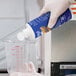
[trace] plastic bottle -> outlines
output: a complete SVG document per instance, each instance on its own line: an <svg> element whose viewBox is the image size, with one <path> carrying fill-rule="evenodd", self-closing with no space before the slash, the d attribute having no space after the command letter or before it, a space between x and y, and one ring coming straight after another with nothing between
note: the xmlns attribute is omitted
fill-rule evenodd
<svg viewBox="0 0 76 76"><path fill-rule="evenodd" d="M42 32L40 28L43 27L47 27L48 23L51 13L50 12L46 12L48 13L44 14L41 16L27 23L26 24L26 28L24 29L20 32L19 32L17 36L18 40L22 41L23 40L26 38L30 40L32 40L42 35ZM51 27L51 30L56 28L63 24L64 23L68 21L72 18L71 11L70 12L69 7L58 19L56 23L52 29Z"/></svg>

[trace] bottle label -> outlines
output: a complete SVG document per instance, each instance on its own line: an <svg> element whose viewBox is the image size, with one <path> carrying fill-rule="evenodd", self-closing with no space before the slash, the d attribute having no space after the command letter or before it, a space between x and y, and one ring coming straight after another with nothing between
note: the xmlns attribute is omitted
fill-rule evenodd
<svg viewBox="0 0 76 76"><path fill-rule="evenodd" d="M35 38L36 38L42 35L42 32L40 28L43 27L47 27L48 23L51 13L50 12L46 12L48 13L44 14L41 16L27 23L31 26L31 27L33 30L35 34ZM72 17L71 13L69 9L67 9L58 19L56 23L53 28L50 29L53 29L59 27L59 26L68 21L72 18Z"/></svg>

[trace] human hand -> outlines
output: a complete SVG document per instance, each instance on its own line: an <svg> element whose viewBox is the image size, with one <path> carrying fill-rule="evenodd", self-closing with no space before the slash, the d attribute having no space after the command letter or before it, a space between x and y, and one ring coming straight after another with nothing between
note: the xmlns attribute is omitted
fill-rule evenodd
<svg viewBox="0 0 76 76"><path fill-rule="evenodd" d="M49 11L51 12L51 14L48 25L49 28L52 28L55 24L59 16L67 10L71 4L70 0L56 0L58 1L54 0L47 0L47 1L44 6L40 13L40 15L41 15Z"/></svg>
<svg viewBox="0 0 76 76"><path fill-rule="evenodd" d="M33 63L31 61L30 63L26 63L24 67L26 68L25 71L26 72L14 72L9 75L12 76L44 76L41 74L37 73Z"/></svg>

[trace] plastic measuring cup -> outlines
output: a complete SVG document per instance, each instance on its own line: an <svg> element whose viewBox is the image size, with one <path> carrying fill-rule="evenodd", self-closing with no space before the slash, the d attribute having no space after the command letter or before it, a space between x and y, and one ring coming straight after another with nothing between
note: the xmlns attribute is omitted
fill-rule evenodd
<svg viewBox="0 0 76 76"><path fill-rule="evenodd" d="M26 41L24 42L18 42L6 41L5 44L6 60L7 62L7 69L8 73L17 72L26 72L27 71L25 65L25 63L27 63L31 61L34 63L37 61L35 61L36 59L36 55L35 54L31 54L33 50L36 51L37 50L35 46L35 42Z"/></svg>

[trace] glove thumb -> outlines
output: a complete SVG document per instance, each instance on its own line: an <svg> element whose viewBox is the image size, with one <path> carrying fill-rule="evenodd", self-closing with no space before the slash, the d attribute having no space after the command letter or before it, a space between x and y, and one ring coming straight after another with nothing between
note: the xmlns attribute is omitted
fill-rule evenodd
<svg viewBox="0 0 76 76"><path fill-rule="evenodd" d="M40 12L39 16L40 16L48 12L48 10L46 6L44 6L42 10Z"/></svg>
<svg viewBox="0 0 76 76"><path fill-rule="evenodd" d="M29 72L33 73L31 72L36 73L36 70L34 64L31 62L28 64Z"/></svg>

